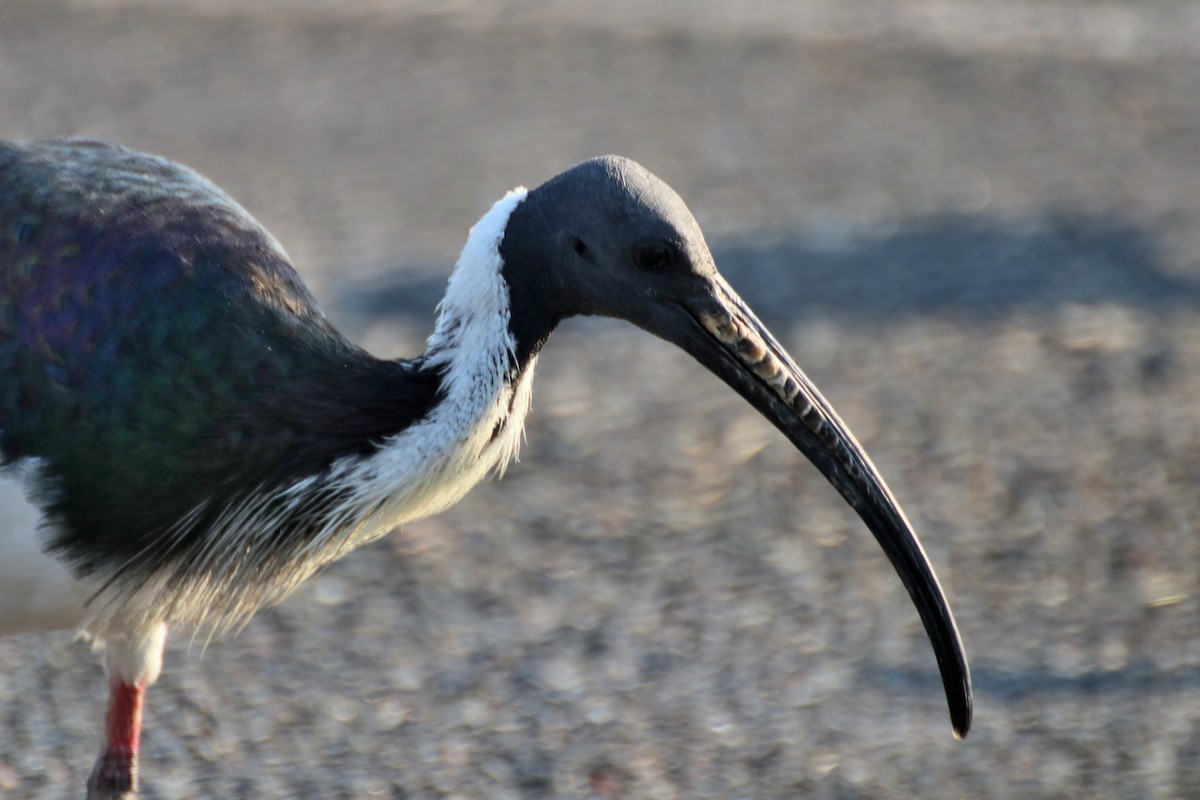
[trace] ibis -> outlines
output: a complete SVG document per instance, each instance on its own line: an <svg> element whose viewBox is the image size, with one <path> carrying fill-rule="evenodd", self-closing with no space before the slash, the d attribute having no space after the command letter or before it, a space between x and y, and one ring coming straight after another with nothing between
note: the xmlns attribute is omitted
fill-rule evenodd
<svg viewBox="0 0 1200 800"><path fill-rule="evenodd" d="M403 523L438 513L514 458L520 446L538 352L561 321L583 314L623 319L687 351L765 416L833 485L883 547L916 605L939 666L954 732L963 737L971 725L972 693L966 657L949 604L909 521L867 454L812 382L718 272L698 224L677 193L637 163L615 155L588 159L531 190L516 188L500 199L473 226L451 274L424 352L412 359L379 360L346 339L329 323L278 242L226 193L188 167L106 142L75 138L0 143L0 634L66 629L80 632L101 650L110 688L103 743L86 790L90 800L136 797L143 693L159 677L168 630L226 631L283 597L321 567Z"/></svg>

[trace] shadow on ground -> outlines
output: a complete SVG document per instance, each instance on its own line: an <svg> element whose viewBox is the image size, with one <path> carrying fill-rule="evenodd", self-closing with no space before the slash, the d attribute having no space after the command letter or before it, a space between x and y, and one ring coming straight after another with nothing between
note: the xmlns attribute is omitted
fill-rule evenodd
<svg viewBox="0 0 1200 800"><path fill-rule="evenodd" d="M1109 304L1166 311L1197 306L1200 301L1200 283L1167 273L1151 233L1117 219L1062 215L1032 223L1005 223L962 216L939 217L910 224L889 235L851 239L796 239L757 246L751 242L717 244L713 253L723 274L768 322L774 317L782 321L810 315L832 316L851 321L877 322L932 315L967 321L1001 317L1017 311L1049 311L1068 304ZM429 317L443 292L447 271L423 265L419 271L402 265L378 279L349 285L332 305L338 312L363 324L398 315Z"/></svg>

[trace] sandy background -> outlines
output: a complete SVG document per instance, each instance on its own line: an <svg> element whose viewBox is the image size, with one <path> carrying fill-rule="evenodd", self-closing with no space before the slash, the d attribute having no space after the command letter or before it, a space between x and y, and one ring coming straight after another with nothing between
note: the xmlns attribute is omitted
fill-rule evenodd
<svg viewBox="0 0 1200 800"><path fill-rule="evenodd" d="M864 442L914 521L953 600L975 673L977 725L967 742L953 741L932 656L908 598L868 533L812 468L740 400L682 354L619 323L575 320L554 336L541 361L524 461L450 511L351 555L233 638L204 649L177 635L147 705L144 798L173 798L1200 798L1200 196L1200 8L1188 2L765 1L744 12L718 2L610 3L602 14L569 2L0 0L0 135L13 139L76 133L108 137L194 165L226 188L277 235L338 325L379 354L414 354L431 327L433 307L468 226L512 184L536 184L585 156L616 151L644 162L689 200L727 277L786 344ZM99 742L106 684L85 646L62 634L0 641L0 797L78 798Z"/></svg>

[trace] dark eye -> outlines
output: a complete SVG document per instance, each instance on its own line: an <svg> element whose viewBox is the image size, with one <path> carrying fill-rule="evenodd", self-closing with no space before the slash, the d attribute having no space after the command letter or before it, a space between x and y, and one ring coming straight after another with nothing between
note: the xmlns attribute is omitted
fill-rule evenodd
<svg viewBox="0 0 1200 800"><path fill-rule="evenodd" d="M635 246L633 253L633 259L636 266L640 269L648 271L662 271L672 266L675 261L675 249L666 242L658 241L646 241Z"/></svg>

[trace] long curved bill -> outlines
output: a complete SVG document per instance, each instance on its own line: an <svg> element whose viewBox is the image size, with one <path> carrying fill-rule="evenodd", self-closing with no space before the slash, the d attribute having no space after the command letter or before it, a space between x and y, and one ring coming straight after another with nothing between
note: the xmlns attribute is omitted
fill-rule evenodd
<svg viewBox="0 0 1200 800"><path fill-rule="evenodd" d="M936 656L947 697L953 730L958 738L966 737L972 721L972 688L966 656L950 607L926 554L894 496L858 442L822 395L752 312L720 276L713 273L703 291L684 301L667 302L637 324L684 349L738 392L761 412L816 466L864 521L891 561L918 610Z"/></svg>

